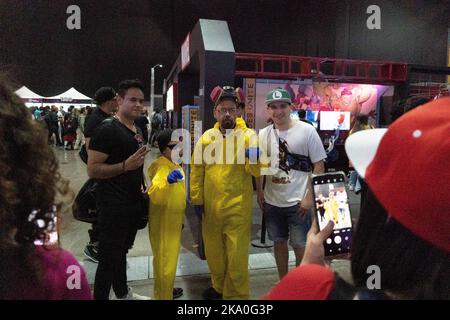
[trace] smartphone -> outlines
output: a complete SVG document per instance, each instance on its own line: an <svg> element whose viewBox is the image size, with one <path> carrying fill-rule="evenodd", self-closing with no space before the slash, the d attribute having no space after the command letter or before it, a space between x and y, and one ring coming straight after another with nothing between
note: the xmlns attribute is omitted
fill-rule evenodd
<svg viewBox="0 0 450 320"><path fill-rule="evenodd" d="M58 224L58 220L56 212L56 206L52 206L52 210L53 211L48 214L51 215L51 222L47 224L47 228L45 231L45 240L43 241L39 239L34 241L34 245L39 246L45 245L46 246L52 246L57 245L59 241ZM40 224L44 224L44 222L38 219L34 223ZM31 217L33 218L36 214L35 212L32 212Z"/></svg>
<svg viewBox="0 0 450 320"><path fill-rule="evenodd" d="M334 227L333 232L328 239L324 242L325 252L326 256L346 253L350 252L352 237L352 221L350 211L348 194L345 187L345 175L342 171L317 175L313 175L312 180L313 191L316 213L317 222L319 226L319 230L323 230L330 220L334 220Z"/></svg>

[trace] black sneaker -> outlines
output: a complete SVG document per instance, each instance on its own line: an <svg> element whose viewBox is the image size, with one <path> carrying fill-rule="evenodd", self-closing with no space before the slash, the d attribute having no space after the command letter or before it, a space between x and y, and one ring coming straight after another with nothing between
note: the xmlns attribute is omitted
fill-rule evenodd
<svg viewBox="0 0 450 320"><path fill-rule="evenodd" d="M222 300L222 294L218 293L213 287L210 287L204 291L202 295L205 300Z"/></svg>
<svg viewBox="0 0 450 320"><path fill-rule="evenodd" d="M183 289L181 288L176 287L178 288L173 288L173 299L176 299L182 296L183 294Z"/></svg>
<svg viewBox="0 0 450 320"><path fill-rule="evenodd" d="M88 243L85 248L84 251L85 256L95 263L98 263L99 261L98 247L97 246L90 243Z"/></svg>

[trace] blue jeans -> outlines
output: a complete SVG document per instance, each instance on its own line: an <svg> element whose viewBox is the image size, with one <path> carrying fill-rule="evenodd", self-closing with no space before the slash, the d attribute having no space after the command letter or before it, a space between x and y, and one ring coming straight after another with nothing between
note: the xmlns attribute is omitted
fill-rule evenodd
<svg viewBox="0 0 450 320"><path fill-rule="evenodd" d="M311 225L311 215L309 211L304 217L300 217L297 211L298 209L298 205L287 207L279 207L264 203L264 211L269 239L276 242L289 240L290 245L294 248L300 248L306 246L306 237Z"/></svg>

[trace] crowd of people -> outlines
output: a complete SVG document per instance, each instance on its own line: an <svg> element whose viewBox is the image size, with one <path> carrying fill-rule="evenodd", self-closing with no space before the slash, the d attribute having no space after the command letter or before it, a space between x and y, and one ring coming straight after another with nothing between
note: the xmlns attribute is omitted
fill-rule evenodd
<svg viewBox="0 0 450 320"><path fill-rule="evenodd" d="M157 299L172 299L183 295L183 290L174 286L185 213L187 188L196 214L200 217L206 258L211 275L211 285L202 292L205 299L249 299L251 295L248 269L253 197L253 178L256 182L257 201L266 220L269 237L274 243L274 254L280 281L264 299L450 299L450 215L446 200L450 174L447 158L450 153L450 98L444 98L422 105L400 117L387 129L355 130L346 141L346 150L352 166L367 189L353 242L351 257L353 284L345 283L325 263L323 243L332 234L334 224L347 224L349 212L343 212L346 197L345 190L337 189L318 196L324 207L315 216L313 194L310 184L311 174L324 174L327 155L316 130L307 122L291 120L290 113L292 98L287 90L279 88L268 91L265 101L270 123L260 134L260 144L242 118L242 95L234 87L216 87L211 94L215 126L204 132L196 144L191 162L189 186L184 183L186 174L174 154L180 156L182 141L155 121L138 121L143 115L144 89L140 80L124 80L118 86L117 92L111 87L100 88L94 96L98 105L80 129L80 114L76 111L68 115L64 141L77 142L77 130L84 134L88 176L97 182L96 196L98 219L90 232L90 241L85 250L98 261L92 294L81 266L71 254L58 246L35 246L35 241L44 238L54 216L64 208L63 196L70 197L68 183L58 174L58 164L47 140L36 134L46 129L40 123L44 117L50 142L56 144L59 125L56 107L43 113L34 111L34 122L26 108L3 80L0 85L0 137L4 143L0 147L0 218L1 224L0 299L109 299L112 287L115 299L146 300L150 298L134 293L127 283L126 256L133 245L143 211L149 216L149 237L153 253L154 284L152 298ZM378 265L382 272L382 287L371 291L367 287L367 267ZM74 290L67 287L68 266L80 269L81 282ZM143 167L148 148L147 143L158 145L160 156L147 168ZM288 243L294 250L297 268L288 272ZM156 131L147 140L141 126L154 125ZM214 149L214 161L201 156ZM144 185L144 170L148 173L150 185ZM236 139L243 143L230 143Z"/></svg>
<svg viewBox="0 0 450 320"><path fill-rule="evenodd" d="M66 112L62 106L58 109L55 105L47 106L36 107L36 106L30 108L32 118L42 125L43 128L47 131L48 143L55 146L64 148L67 150L77 150L85 143L84 136L84 130L86 118L89 117L92 112L92 108L88 106L78 109L71 105Z"/></svg>

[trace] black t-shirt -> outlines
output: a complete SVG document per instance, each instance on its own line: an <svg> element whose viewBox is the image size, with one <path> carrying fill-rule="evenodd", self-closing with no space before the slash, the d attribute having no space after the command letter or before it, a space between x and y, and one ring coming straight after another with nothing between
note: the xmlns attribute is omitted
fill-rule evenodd
<svg viewBox="0 0 450 320"><path fill-rule="evenodd" d="M109 121L102 123L96 130L89 145L89 149L108 154L108 157L104 163L111 164L121 163L138 150L142 141L142 137L139 129L137 134L136 134L114 118ZM125 206L135 204L141 197L141 186L143 179L143 167L139 167L138 169L120 174L114 177L106 179L98 179L97 199L101 202L109 206Z"/></svg>
<svg viewBox="0 0 450 320"><path fill-rule="evenodd" d="M140 115L135 121L136 126L140 128L143 134L144 139L146 139L148 134L147 124L149 124L149 122L146 116L144 115Z"/></svg>
<svg viewBox="0 0 450 320"><path fill-rule="evenodd" d="M52 111L51 111L46 115L46 119L49 129L57 129L58 127L58 117L56 112Z"/></svg>
<svg viewBox="0 0 450 320"><path fill-rule="evenodd" d="M92 114L88 117L86 118L84 136L88 138L91 138L94 134L95 129L100 126L100 125L103 121L109 117L110 116L98 107L92 112Z"/></svg>
<svg viewBox="0 0 450 320"><path fill-rule="evenodd" d="M135 120L135 124L143 131L147 131L147 124L149 124L149 122L146 116L145 115L141 115Z"/></svg>

